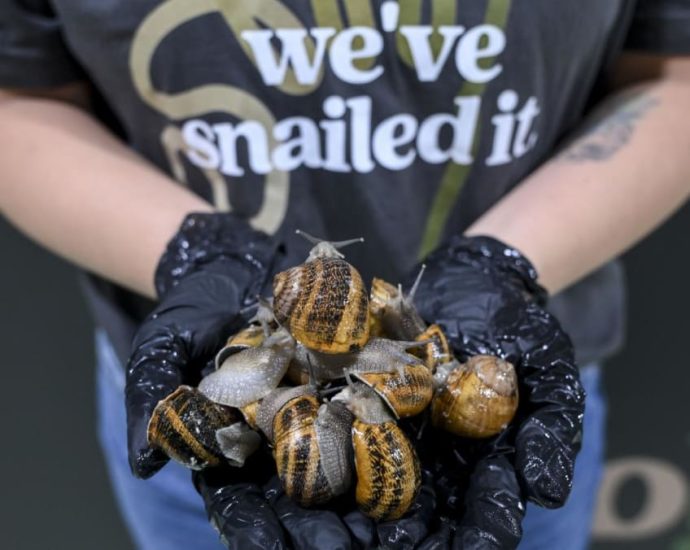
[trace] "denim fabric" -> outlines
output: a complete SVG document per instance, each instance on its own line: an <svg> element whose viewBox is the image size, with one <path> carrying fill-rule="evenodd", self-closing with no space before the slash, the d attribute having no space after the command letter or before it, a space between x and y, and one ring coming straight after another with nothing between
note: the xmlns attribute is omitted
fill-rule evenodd
<svg viewBox="0 0 690 550"><path fill-rule="evenodd" d="M220 550L224 548L208 522L202 502L192 485L189 471L176 463L171 462L149 480L138 480L131 475L127 460L126 429L124 402L124 372L105 333L100 330L96 336L98 370L97 374L99 437L116 499L126 524L135 543L140 550ZM585 423L584 444L576 465L574 490L566 506L558 510L545 510L529 504L524 525L525 535L519 550L554 549L573 550L586 548L596 497L596 492L603 465L603 450L605 405L598 386L600 377L599 369L595 367L582 368L582 379L588 395Z"/></svg>

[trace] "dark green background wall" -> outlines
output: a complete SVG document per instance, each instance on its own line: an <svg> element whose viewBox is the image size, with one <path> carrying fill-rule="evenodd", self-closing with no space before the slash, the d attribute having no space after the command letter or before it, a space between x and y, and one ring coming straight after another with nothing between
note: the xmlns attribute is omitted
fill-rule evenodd
<svg viewBox="0 0 690 550"><path fill-rule="evenodd" d="M113 502L95 436L92 330L72 269L19 236L13 229L0 221L0 370L3 379L0 407L3 430L0 459L0 547L14 550L55 549L127 549L131 547ZM607 486L600 500L596 550L628 550L655 549L690 550L690 514L687 503L690 457L690 361L687 356L690 345L690 290L690 208L686 207L660 230L625 256L630 282L629 346L606 366L605 382L610 395L609 434L609 474Z"/></svg>

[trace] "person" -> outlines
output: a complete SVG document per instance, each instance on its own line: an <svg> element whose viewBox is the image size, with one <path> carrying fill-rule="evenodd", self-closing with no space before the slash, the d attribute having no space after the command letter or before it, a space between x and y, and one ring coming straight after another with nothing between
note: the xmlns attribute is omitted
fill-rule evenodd
<svg viewBox="0 0 690 550"><path fill-rule="evenodd" d="M84 286L97 324L98 386L101 443L120 508L139 548L221 548L204 510L228 547L500 547L585 548L603 457L605 404L599 388L599 364L621 345L624 298L622 272L613 259L668 217L689 195L690 3L686 0L538 3L528 9L508 0L411 2L347 0L238 2L9 0L0 9L1 206L4 215L30 237L84 269ZM367 281L374 275L401 282L422 258L428 266L415 301L426 320L441 322L460 358L491 351L516 363L522 400L518 418L502 436L467 447L454 438L424 437L418 446L426 478L412 512L400 521L376 525L355 510L339 507L305 510L289 502L261 456L245 469L201 472L192 484L184 468L170 463L147 482L134 478L154 475L168 459L146 442L146 426L154 405L182 383L196 384L208 359L228 334L246 320L246 307L280 269L304 261L308 245L293 234L299 228L328 239L363 236L366 243L347 251ZM583 386L589 396L583 420Z"/></svg>

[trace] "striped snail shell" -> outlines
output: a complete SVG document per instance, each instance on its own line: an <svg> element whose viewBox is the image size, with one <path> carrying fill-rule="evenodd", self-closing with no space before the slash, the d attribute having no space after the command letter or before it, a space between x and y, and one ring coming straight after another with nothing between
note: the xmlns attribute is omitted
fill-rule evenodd
<svg viewBox="0 0 690 550"><path fill-rule="evenodd" d="M307 261L303 264L289 269L276 275L273 282L274 311L277 322L287 328L296 340L311 349L331 354L357 351L369 340L369 307L367 293L360 274L353 266L344 260L336 248L353 241L343 243L320 242L312 250Z"/></svg>
<svg viewBox="0 0 690 550"><path fill-rule="evenodd" d="M356 501L361 511L366 515L378 521L398 519L407 512L417 496L421 485L421 468L414 448L409 440L394 421L381 424L369 424L356 419L353 424L352 433L357 478Z"/></svg>
<svg viewBox="0 0 690 550"><path fill-rule="evenodd" d="M155 407L148 425L148 441L151 446L161 449L171 458L192 469L200 470L206 467L220 465L225 457L232 465L241 466L246 458L256 450L260 443L260 437L241 422L237 411L214 403L198 391L188 386L181 386Z"/></svg>
<svg viewBox="0 0 690 550"><path fill-rule="evenodd" d="M421 468L415 449L403 431L399 428L382 400L367 386L355 383L347 387L332 399L335 401L344 402L355 415L352 430L352 440L357 478L356 501L361 511L366 515L378 521L397 519L406 513L418 495L421 484Z"/></svg>
<svg viewBox="0 0 690 550"><path fill-rule="evenodd" d="M464 364L450 363L441 366L435 377L440 384L432 401L432 421L435 426L460 436L476 438L486 438L497 434L505 428L513 418L518 405L518 386L516 373L512 364L497 357L486 355L478 355L471 358Z"/></svg>
<svg viewBox="0 0 690 550"><path fill-rule="evenodd" d="M218 369L202 379L199 385L199 390L210 399L218 403L234 407L240 408L263 397L278 386L286 371L289 363L294 353L295 342L285 329L279 329L268 338L258 347L250 347L226 357Z"/></svg>
<svg viewBox="0 0 690 550"><path fill-rule="evenodd" d="M265 339L265 333L263 327L256 325L250 325L230 337L223 348L219 351L215 358L215 366L217 370L229 356L249 348L260 346Z"/></svg>
<svg viewBox="0 0 690 550"><path fill-rule="evenodd" d="M352 448L350 442L350 431L352 423L352 415L344 406L334 403L320 405L318 398L311 388L304 386L290 389L279 389L271 393L261 404L258 416L259 425L273 444L276 467L284 489L287 495L304 507L324 503L347 490L351 482Z"/></svg>
<svg viewBox="0 0 690 550"><path fill-rule="evenodd" d="M396 287L380 278L374 278L371 285L370 306L371 316L376 320L373 322L375 333L398 340L413 340L428 327L417 311L413 303L414 297L425 268L423 265L409 294L404 294L400 285Z"/></svg>
<svg viewBox="0 0 690 550"><path fill-rule="evenodd" d="M452 361L454 357L445 334L441 328L436 324L432 324L426 328L427 329L415 338L416 341L425 342L424 347L415 349L410 352L421 358L428 369L433 373L439 365Z"/></svg>
<svg viewBox="0 0 690 550"><path fill-rule="evenodd" d="M373 389L384 401L390 408L396 418L403 418L417 415L427 408L431 401L433 394L433 377L431 371L424 365L405 365L402 369L391 372L352 372L353 376Z"/></svg>

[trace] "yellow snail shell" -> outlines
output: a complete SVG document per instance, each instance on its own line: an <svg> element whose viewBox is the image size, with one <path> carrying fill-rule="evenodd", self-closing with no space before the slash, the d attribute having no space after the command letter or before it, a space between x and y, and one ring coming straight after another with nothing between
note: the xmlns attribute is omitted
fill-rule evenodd
<svg viewBox="0 0 690 550"><path fill-rule="evenodd" d="M259 347L265 339L265 332L262 326L256 325L250 325L232 336L227 340L226 344L218 353L215 358L215 364L217 370L229 356L249 348L255 347Z"/></svg>
<svg viewBox="0 0 690 550"><path fill-rule="evenodd" d="M425 365L405 365L400 371L388 372L353 372L352 375L375 390L391 409L397 418L404 418L420 414L430 404L433 394L433 377L430 370Z"/></svg>
<svg viewBox="0 0 690 550"><path fill-rule="evenodd" d="M355 419L352 430L352 439L354 448L355 466L357 476L356 501L361 511L366 515L378 521L386 521L400 518L410 507L418 494L421 484L421 470L418 458L412 444L394 421L378 424L369 424Z"/></svg>
<svg viewBox="0 0 690 550"><path fill-rule="evenodd" d="M352 427L352 440L357 478L356 500L361 512L379 522L399 518L407 511L417 497L421 484L421 467L415 450L408 438L396 424L386 404L370 387L360 383L353 383L332 398L332 402L344 402L356 418Z"/></svg>
<svg viewBox="0 0 690 550"><path fill-rule="evenodd" d="M335 354L355 351L363 347L369 338L369 319L368 296L359 272L351 265L341 258L318 257L301 265L287 270L276 275L273 282L274 304L274 311L277 321L282 325L287 327L295 339L306 347L325 353Z"/></svg>
<svg viewBox="0 0 690 550"><path fill-rule="evenodd" d="M400 287L396 287L380 278L373 278L370 297L370 314L376 320L373 324L376 331L383 336L399 340L413 340L425 330L427 326L417 311L413 303L414 296L423 272L423 268L408 295L405 295Z"/></svg>
<svg viewBox="0 0 690 550"><path fill-rule="evenodd" d="M475 438L486 438L497 434L509 424L515 414L518 404L518 390L517 377L513 365L497 357L486 355L480 355L470 358L466 363L451 369L446 380L440 386L432 401L432 421L435 426L457 435Z"/></svg>
<svg viewBox="0 0 690 550"><path fill-rule="evenodd" d="M273 445L277 471L287 495L303 506L321 504L346 491L351 482L351 457L350 432L352 416L343 405L332 403L320 405L318 399L311 389L304 387L275 390L263 401L258 414L258 423Z"/></svg>
<svg viewBox="0 0 690 550"><path fill-rule="evenodd" d="M261 438L241 422L238 413L233 409L216 404L195 389L188 386L182 386L157 404L148 425L148 440L150 445L161 449L171 458L192 469L200 469L221 464L226 457L232 465L241 466L246 458L257 449Z"/></svg>
<svg viewBox="0 0 690 550"><path fill-rule="evenodd" d="M432 324L425 329L425 331L418 335L414 340L421 341L427 341L423 348L416 348L410 352L421 358L429 370L433 373L437 366L452 361L454 357L450 348L446 335L437 324Z"/></svg>

